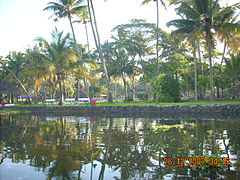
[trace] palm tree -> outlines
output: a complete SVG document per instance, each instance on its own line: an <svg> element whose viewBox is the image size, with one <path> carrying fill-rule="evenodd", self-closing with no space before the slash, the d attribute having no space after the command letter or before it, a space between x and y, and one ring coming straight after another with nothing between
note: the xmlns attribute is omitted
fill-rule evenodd
<svg viewBox="0 0 240 180"><path fill-rule="evenodd" d="M156 3L157 16L157 20L156 35L156 50L157 66L157 73L160 73L159 64L159 1L160 1L162 5L166 8L166 6L164 2L162 1L164 0L145 0L142 2L142 6L143 5L150 3L151 1L155 1Z"/></svg>
<svg viewBox="0 0 240 180"><path fill-rule="evenodd" d="M63 32L59 32L56 28L52 33L52 37L53 41L52 42L48 42L48 41L42 38L35 39L43 44L43 54L48 61L54 66L53 71L53 72L57 77L58 82L60 91L60 98L59 105L62 105L64 100L64 90L63 83L66 77L66 74L69 73L73 72L73 68L77 62L77 57L75 53L71 48L71 44L70 35L68 34L64 36Z"/></svg>
<svg viewBox="0 0 240 180"><path fill-rule="evenodd" d="M229 52L233 53L231 54L237 54L235 53L239 52L240 43L239 38L239 34L237 33L240 33L236 31L235 33L227 34L220 34L220 41L224 43L223 53L222 54L221 65L222 65L225 59L225 54L227 50L228 47ZM237 23L237 20L239 16L239 12L238 14L231 18L230 22L233 23Z"/></svg>
<svg viewBox="0 0 240 180"><path fill-rule="evenodd" d="M198 100L198 96L197 79L197 60L196 55L197 47L196 42L198 41L197 36L197 34L191 33L195 31L197 27L189 25L190 26L187 26L182 24L179 24L175 25L178 29L172 32L171 35L174 38L176 38L178 35L180 39L185 40L192 46L193 52L194 70L194 99L197 100ZM183 10L180 8L185 8L184 6L180 6L180 7L176 9L177 13L181 12ZM190 19L191 17L191 15L189 14L184 15L186 16L185 19ZM172 21L171 21L167 23L167 27L168 26L172 25ZM171 3L173 4L176 3L175 1Z"/></svg>
<svg viewBox="0 0 240 180"><path fill-rule="evenodd" d="M13 79L17 79L16 80L20 86L27 97L28 100L31 104L31 99L29 98L28 93L25 87L18 77L16 76L14 72L10 69L8 67L4 61L4 60L1 59L1 56L0 59L0 63L3 67L4 68L15 78Z"/></svg>
<svg viewBox="0 0 240 180"><path fill-rule="evenodd" d="M79 5L84 1L82 0L58 0L59 2L60 3L53 2L49 2L48 5L44 10L49 10L54 11L54 14L51 16L55 16L57 17L53 20L56 21L59 19L67 17L69 21L72 32L73 37L75 45L75 48L79 59L81 59L81 54L79 48L77 44L76 38L73 26L72 19L73 15L80 14L82 13L80 12L86 10L86 6L82 5Z"/></svg>
<svg viewBox="0 0 240 180"><path fill-rule="evenodd" d="M89 22L89 16L88 9L85 9L83 10L77 14L78 18L79 19L73 22L74 23L83 23L85 27L85 30L87 42L87 47L88 53L90 53L89 38L87 26L87 22ZM80 75L83 73L79 72L80 74L78 75L77 76L76 82L77 81L76 85L77 89L76 87L76 93L74 94L76 94L75 98L77 102L78 101L79 91L80 86L79 85L79 75L82 76ZM84 77L83 82L84 80L85 89L86 89L88 93L87 93L89 97L88 85L87 81ZM82 52L83 59L81 60L85 61L84 55L83 52L87 52L86 51L82 51Z"/></svg>
<svg viewBox="0 0 240 180"><path fill-rule="evenodd" d="M118 36L115 40L115 42L109 43L110 42L105 42L103 45L103 49L104 57L107 61L107 65L109 76L115 78L122 78L124 87L124 92L125 100L129 99L128 98L128 94L127 85L128 85L127 80L127 73L128 75L131 69L132 69L133 65L132 61L129 60L129 56L127 53L126 48L125 50L122 46L122 43L120 39L117 38L119 38Z"/></svg>
<svg viewBox="0 0 240 180"><path fill-rule="evenodd" d="M42 54L41 50L42 49L37 46L32 47L34 48L28 48L26 51L26 56L27 62L25 66L24 67L24 72L26 72L29 78L29 82L33 81L33 86L36 93L37 94L38 94L40 89L42 89L43 95L42 102L45 102L46 93L45 92L45 87L47 80L49 80L52 75L52 71L54 68L53 64L51 62L50 63L46 57L45 59L45 55Z"/></svg>
<svg viewBox="0 0 240 180"><path fill-rule="evenodd" d="M236 12L236 5L221 8L218 1L206 0L193 0L179 1L177 0L173 2L180 4L180 8L177 9L177 13L183 18L170 21L168 24L170 26L172 25L178 28L174 33L180 33L184 32L189 34L189 36L199 39L201 38L205 39L207 52L210 66L210 100L214 100L213 81L213 75L212 52L213 48L214 50L216 40L215 37L218 36L222 37L224 35L240 32L240 23L231 23L230 20Z"/></svg>
<svg viewBox="0 0 240 180"><path fill-rule="evenodd" d="M83 23L85 27L86 36L88 49L88 52L90 52L89 43L89 37L88 33L87 24L89 21L89 16L88 9L85 9L81 11L82 12L77 13L77 17L80 18L72 23Z"/></svg>
<svg viewBox="0 0 240 180"><path fill-rule="evenodd" d="M238 98L237 87L237 86L239 82L240 78L239 79L240 75L240 54L237 55L232 57L231 58L231 59L226 62L226 64L225 73L230 80L232 84L234 89L234 93L232 94L234 94L233 98L234 100L237 96Z"/></svg>
<svg viewBox="0 0 240 180"><path fill-rule="evenodd" d="M99 57L99 58L101 61L105 78L107 86L108 92L108 102L111 103L113 102L112 94L111 83L110 85L110 80L107 69L106 64L106 62L103 55L102 48L100 40L99 32L98 31L97 22L95 14L94 7L92 1L93 0L87 0L89 16L90 20L90 22L93 34L95 45L96 46Z"/></svg>

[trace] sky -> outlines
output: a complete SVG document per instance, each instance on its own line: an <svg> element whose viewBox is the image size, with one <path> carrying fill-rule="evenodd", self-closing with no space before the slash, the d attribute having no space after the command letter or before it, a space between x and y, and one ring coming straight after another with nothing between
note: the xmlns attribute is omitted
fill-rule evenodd
<svg viewBox="0 0 240 180"><path fill-rule="evenodd" d="M56 0L0 0L0 56L6 56L11 51L23 51L30 46L30 47L36 43L34 40L38 37L42 37L48 40L51 40L51 33L55 27L66 32L71 32L69 23L67 19L61 19L57 22L54 22L50 17L53 13L50 11L43 11L48 2ZM116 25L128 23L130 19L145 19L151 23L156 23L156 7L154 2L149 3L148 5L142 6L141 3L144 0L107 0L106 2L103 0L93 0L95 8L100 36L102 43L110 38L111 34L111 31ZM176 18L176 16L173 7L167 7L167 10L160 6L160 28L166 31L170 32L171 30L165 26L166 22ZM74 27L76 34L78 43L86 44L86 39L84 25L75 23ZM90 47L94 47L92 38L90 25L88 25L88 29L90 36ZM240 0L225 0L223 1L230 4Z"/></svg>
<svg viewBox="0 0 240 180"><path fill-rule="evenodd" d="M51 31L56 27L60 30L64 30L64 32L71 32L69 23L67 19L61 19L57 22L52 21L54 20L48 18L52 15L52 11L42 11L47 5L47 3L52 0L0 0L0 56L6 56L11 51L23 51L28 47L34 45L34 40L38 37L42 37L48 40L51 40ZM103 42L110 38L111 31L116 25L128 23L130 19L145 19L149 22L156 23L156 8L153 2L145 6L141 6L142 0L109 0L106 2L103 0L94 0L93 2L95 7L101 40ZM167 30L166 25L165 27L166 22L174 18L174 13L173 9L168 9L167 11L161 6L160 11L161 20L160 21L160 27ZM74 30L75 28L78 43L86 44L86 39L84 25L80 24L74 24ZM93 40L90 39L90 46L94 48ZM88 30L91 37L91 29L88 25Z"/></svg>

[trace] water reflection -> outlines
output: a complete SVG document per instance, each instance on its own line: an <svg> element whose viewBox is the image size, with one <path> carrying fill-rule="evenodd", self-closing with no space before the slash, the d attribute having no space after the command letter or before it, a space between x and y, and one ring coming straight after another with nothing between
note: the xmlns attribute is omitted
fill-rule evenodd
<svg viewBox="0 0 240 180"><path fill-rule="evenodd" d="M70 116L58 117L32 116L7 116L1 117L0 134L0 164L0 179L8 180L17 179L52 179L87 179L91 180L96 179L100 180L107 179L190 179L200 177L204 179L206 177L212 178L239 179L240 167L239 161L240 155L240 121L235 121L229 120L223 121L191 120L187 121L177 120L163 120L140 118L94 118ZM211 171L203 172L192 171L188 166L172 165L164 165L164 157L170 157L175 160L180 157L187 158L196 155L203 155L207 154L221 154L222 157L230 157L232 166L215 172Z"/></svg>

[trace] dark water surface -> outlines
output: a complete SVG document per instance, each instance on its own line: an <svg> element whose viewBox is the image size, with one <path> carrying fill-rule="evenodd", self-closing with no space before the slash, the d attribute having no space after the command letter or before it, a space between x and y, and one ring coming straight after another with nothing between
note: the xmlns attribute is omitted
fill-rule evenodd
<svg viewBox="0 0 240 180"><path fill-rule="evenodd" d="M240 179L240 120L197 120L168 120L141 118L95 118L71 116L63 116L59 117L22 115L20 116L0 116L0 180L29 180L62 179L81 179L85 180L122 179L236 179ZM192 166L187 165L188 158L203 155L213 155L217 155L222 158L230 158L230 166L219 165L217 169L192 170ZM179 158L184 158L185 165L178 165Z"/></svg>

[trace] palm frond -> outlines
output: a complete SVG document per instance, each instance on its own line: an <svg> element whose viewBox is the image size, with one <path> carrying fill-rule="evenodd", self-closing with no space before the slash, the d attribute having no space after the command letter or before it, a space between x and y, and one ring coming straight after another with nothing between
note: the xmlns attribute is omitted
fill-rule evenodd
<svg viewBox="0 0 240 180"><path fill-rule="evenodd" d="M153 0L144 0L142 3L142 5L145 5L151 2Z"/></svg>
<svg viewBox="0 0 240 180"><path fill-rule="evenodd" d="M199 14L204 14L208 13L209 5L209 0L194 0L192 1L194 9L196 9Z"/></svg>
<svg viewBox="0 0 240 180"><path fill-rule="evenodd" d="M240 34L240 23L225 23L225 24L221 26L218 30L226 33L227 34L235 34L235 36L239 36Z"/></svg>
<svg viewBox="0 0 240 180"><path fill-rule="evenodd" d="M169 21L167 24L168 28L170 26L181 27L185 26L189 26L189 28L193 27L192 28L196 26L197 24L198 23L194 20L181 19L177 19L175 20Z"/></svg>

